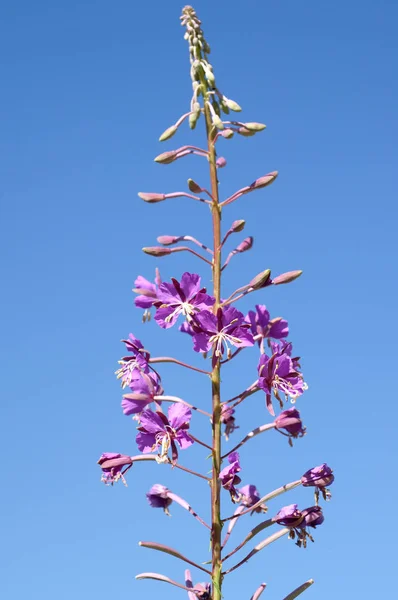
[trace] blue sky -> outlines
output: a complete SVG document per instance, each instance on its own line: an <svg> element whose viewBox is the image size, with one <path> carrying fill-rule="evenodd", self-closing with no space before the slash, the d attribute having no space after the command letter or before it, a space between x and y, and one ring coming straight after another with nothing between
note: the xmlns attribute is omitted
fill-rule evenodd
<svg viewBox="0 0 398 600"><path fill-rule="evenodd" d="M137 191L172 191L184 188L187 177L204 181L205 171L201 160L190 157L166 168L152 162L159 151L201 139L186 128L162 147L157 136L187 110L190 94L188 53L178 21L182 2L132 2L19 0L3 4L0 43L2 133L0 137L2 402L1 409L3 456L1 590L8 599L119 599L158 594L167 600L185 593L155 582L135 582L135 573L154 570L181 580L183 568L176 559L138 548L138 539L168 542L198 561L207 560L208 539L198 523L176 506L171 519L148 507L144 494L153 483L163 483L188 500L205 518L209 512L207 487L162 467L137 465L129 474L129 488L100 485L96 461L103 450L136 453L134 423L120 411L121 391L112 374L123 348L119 340L133 331L154 354L172 353L201 366L201 359L191 353L189 339L141 322L131 291L137 273L150 278L158 265L164 280L201 267L193 257L182 255L156 261L140 253L161 234L190 234L210 242L210 217L205 207L181 200L150 206L137 199ZM252 252L235 258L225 278L225 294L265 267L276 273L301 268L305 275L292 285L264 291L240 306L246 311L254 301L267 304L273 316L287 317L309 388L299 404L309 434L290 450L283 437L270 433L251 442L241 453L245 483L255 483L263 493L300 476L308 468L326 460L336 471L332 502L325 507L325 522L306 552L283 538L225 581L225 597L249 598L260 581L269 583L265 597L281 598L308 578L317 580L304 598L385 597L395 589L395 550L387 508L396 494L394 392L387 387L394 382L396 353L397 237L396 178L397 160L397 4L392 1L278 2L213 3L201 0L195 4L212 49L212 60L220 88L243 107L243 120L266 122L267 130L254 138L223 143L228 166L219 174L224 197L269 171L279 170L279 178L270 188L243 198L225 211L224 226L239 218L246 218L246 234L256 237ZM205 406L210 402L207 379L167 365L162 371L166 391ZM224 370L223 399L236 394L254 380L257 357L253 349ZM239 413L240 435L268 419L261 396L256 394ZM312 503L310 491L300 490L269 504L270 515L289 502ZM202 452L197 447L183 454L183 462L205 471ZM252 517L235 532L236 543L259 517ZM206 438L206 421L196 416L194 430Z"/></svg>

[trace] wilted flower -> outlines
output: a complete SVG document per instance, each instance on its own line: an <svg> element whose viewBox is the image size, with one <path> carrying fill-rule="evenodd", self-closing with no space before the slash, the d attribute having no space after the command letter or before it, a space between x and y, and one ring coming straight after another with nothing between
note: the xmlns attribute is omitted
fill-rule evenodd
<svg viewBox="0 0 398 600"><path fill-rule="evenodd" d="M261 339L258 340L258 344L261 345L263 339L268 338L283 339L287 337L289 333L288 322L280 317L275 318L271 320L270 318L270 314L265 305L255 305L255 311L249 311L249 312L245 319L251 326L251 331L254 336L261 335Z"/></svg>
<svg viewBox="0 0 398 600"><path fill-rule="evenodd" d="M172 504L172 499L168 496L169 492L168 488L160 484L156 484L152 486L152 487L146 495L146 496L151 507L158 508L162 508L167 515L169 515L168 507Z"/></svg>
<svg viewBox="0 0 398 600"><path fill-rule="evenodd" d="M248 329L249 325L244 320L244 315L239 311L233 307L226 308L219 308L216 315L207 311L203 311L195 316L194 328L195 332L193 336L194 344L194 350L197 352L206 352L214 347L213 360L214 364L224 353L226 346L228 356L230 353L230 345L240 348L254 345L254 339Z"/></svg>
<svg viewBox="0 0 398 600"><path fill-rule="evenodd" d="M148 364L150 357L150 353L144 349L144 347L140 340L130 333L128 340L122 340L125 344L127 350L133 355L123 357L118 361L121 366L115 373L118 379L121 379L122 388L129 386L133 380L139 378L142 373L149 373L150 369Z"/></svg>
<svg viewBox="0 0 398 600"><path fill-rule="evenodd" d="M230 464L221 470L219 477L221 484L223 488L230 492L231 498L233 502L238 502L240 498L239 493L235 486L239 484L241 480L237 473L241 471L238 452L232 452L228 457L228 461Z"/></svg>
<svg viewBox="0 0 398 600"><path fill-rule="evenodd" d="M316 526L320 525L324 522L324 518L322 510L320 506L313 506L302 510L302 514L304 519L302 526L307 526L311 527L316 528Z"/></svg>
<svg viewBox="0 0 398 600"><path fill-rule="evenodd" d="M306 430L302 423L299 411L294 408L290 408L280 413L276 418L274 422L276 429L285 429L289 436L295 438L304 436Z"/></svg>
<svg viewBox="0 0 398 600"><path fill-rule="evenodd" d="M142 412L154 399L155 396L163 394L163 390L159 376L155 372L140 374L139 378L131 381L129 385L132 391L132 392L124 395L121 404L125 415L137 414Z"/></svg>
<svg viewBox="0 0 398 600"><path fill-rule="evenodd" d="M300 510L298 510L298 504L292 504L282 508L273 519L277 523L286 527L298 527L303 521L304 517Z"/></svg>
<svg viewBox="0 0 398 600"><path fill-rule="evenodd" d="M215 299L207 294L205 288L200 289L200 277L196 274L186 273L182 274L181 283L172 277L172 283L163 283L159 286L157 297L159 302L157 311L155 315L156 322L163 328L170 328L175 324L180 313L190 320L195 313L200 310L205 310L214 304Z"/></svg>
<svg viewBox="0 0 398 600"><path fill-rule="evenodd" d="M139 450L144 453L153 452L160 448L158 462L168 462L168 451L171 446L172 452L172 462L176 462L178 455L176 443L182 449L186 449L194 443L192 439L186 431L189 427L189 422L191 418L191 410L186 406L180 403L175 403L170 406L168 410L168 418L160 411L154 412L150 410L144 410L140 416L140 425L136 439Z"/></svg>
<svg viewBox="0 0 398 600"><path fill-rule="evenodd" d="M325 463L321 465L313 468L307 471L301 478L301 482L304 487L308 487L310 486L315 487L315 498L317 504L318 502L320 492L325 500L329 500L331 497L330 491L326 488L333 483L334 477L332 469Z"/></svg>
<svg viewBox="0 0 398 600"><path fill-rule="evenodd" d="M281 406L284 406L278 392L282 392L286 397L290 397L294 402L307 388L302 375L298 370L298 358L291 358L291 344L279 344L270 342L273 352L271 358L266 354L261 355L258 367L259 379L257 385L266 392L266 405L271 415L275 414L272 404L271 392L273 391Z"/></svg>
<svg viewBox="0 0 398 600"><path fill-rule="evenodd" d="M125 485L127 485L125 480L124 475L131 467L133 463L131 457L129 456L117 453L103 453L97 463L101 466L102 472L101 480L107 485L112 485L121 479Z"/></svg>
<svg viewBox="0 0 398 600"><path fill-rule="evenodd" d="M261 498L260 494L255 485L248 485L244 486L238 490L240 497L240 502L244 507L249 508L255 505ZM256 507L252 513L254 512L258 513L267 511L266 505L261 505Z"/></svg>
<svg viewBox="0 0 398 600"><path fill-rule="evenodd" d="M227 441L229 440L229 435L235 431L235 429L240 428L235 423L235 419L233 416L235 410L227 404L223 404L221 410L221 421L225 426L224 434Z"/></svg>

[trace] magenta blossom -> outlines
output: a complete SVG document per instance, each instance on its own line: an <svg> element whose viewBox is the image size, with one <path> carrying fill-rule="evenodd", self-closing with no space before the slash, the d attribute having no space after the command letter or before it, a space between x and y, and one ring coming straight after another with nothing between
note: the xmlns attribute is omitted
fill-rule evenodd
<svg viewBox="0 0 398 600"><path fill-rule="evenodd" d="M134 283L135 287L132 291L138 294L134 302L136 307L145 309L144 316L144 321L150 318L150 314L149 309L153 306L154 302L158 300L157 294L158 288L161 283L160 275L158 270L156 268L155 282L153 283L141 276L138 276Z"/></svg>
<svg viewBox="0 0 398 600"><path fill-rule="evenodd" d="M158 299L155 320L159 326L165 329L172 327L176 322L179 315L183 315L190 321L194 315L199 311L208 309L214 304L215 299L207 294L205 288L200 289L200 279L199 275L186 272L182 275L180 283L172 277L172 283L162 283L159 287L157 294Z"/></svg>
<svg viewBox="0 0 398 600"><path fill-rule="evenodd" d="M219 308L216 315L207 311L203 311L195 316L194 328L195 332L193 336L194 348L195 352L209 352L213 347L213 366L221 357L227 347L227 356L231 354L230 345L240 348L254 345L253 335L248 331L249 325L245 321L242 313L233 307L229 307L223 308Z"/></svg>
<svg viewBox="0 0 398 600"><path fill-rule="evenodd" d="M97 463L101 466L102 472L101 480L107 485L112 485L121 479L125 485L127 485L125 480L124 475L131 467L133 463L131 457L129 456L117 453L103 453Z"/></svg>
<svg viewBox="0 0 398 600"><path fill-rule="evenodd" d="M138 379L135 379L129 383L132 392L124 395L121 403L124 415L138 414L142 412L154 399L155 396L163 394L163 390L159 376L154 372L149 373L141 373Z"/></svg>
<svg viewBox="0 0 398 600"><path fill-rule="evenodd" d="M164 486L160 484L154 484L146 495L148 501L151 507L158 508L162 508L167 515L169 515L168 507L172 504L172 500L169 496L169 490Z"/></svg>
<svg viewBox="0 0 398 600"><path fill-rule="evenodd" d="M227 404L223 404L221 410L221 421L225 426L224 434L226 441L228 441L230 434L234 432L234 430L240 427L236 425L234 416L235 410Z"/></svg>
<svg viewBox="0 0 398 600"><path fill-rule="evenodd" d="M276 429L284 429L291 438L296 438L301 437L305 435L306 429L303 425L300 415L299 411L294 408L290 408L280 413L276 418L274 422Z"/></svg>
<svg viewBox="0 0 398 600"><path fill-rule="evenodd" d="M289 334L288 322L280 317L275 318L271 320L270 318L270 314L265 305L256 305L255 307L256 311L249 311L249 312L245 319L250 325L253 336L260 336L258 343L260 346L265 338L285 339Z"/></svg>
<svg viewBox="0 0 398 600"><path fill-rule="evenodd" d="M302 510L302 514L304 519L302 526L315 528L320 525L324 522L324 518L322 510L320 506L313 506Z"/></svg>
<svg viewBox="0 0 398 600"><path fill-rule="evenodd" d="M333 470L325 463L321 465L313 468L304 473L301 479L301 482L304 487L313 486L320 488L324 488L332 484L334 480Z"/></svg>
<svg viewBox="0 0 398 600"><path fill-rule="evenodd" d="M191 410L186 406L180 403L175 403L170 406L168 410L168 419L162 412L158 411L144 410L140 416L140 424L136 440L139 450L144 453L148 453L160 450L158 458L158 462L169 462L168 451L170 447L172 451L172 462L175 463L178 457L177 443L181 449L186 449L194 443L187 431L191 417Z"/></svg>
<svg viewBox="0 0 398 600"><path fill-rule="evenodd" d="M189 600L211 600L211 584L207 583L199 583L195 585L193 583L191 573L188 569L185 572L185 583L186 587L192 590L188 592L188 596Z"/></svg>
<svg viewBox="0 0 398 600"><path fill-rule="evenodd" d="M220 471L219 478L224 489L230 492L231 498L233 502L238 502L240 498L239 493L235 486L239 484L241 480L237 473L241 471L241 469L238 452L232 452L228 457L228 461L230 464Z"/></svg>
<svg viewBox="0 0 398 600"><path fill-rule="evenodd" d="M120 361L118 361L121 366L115 373L118 379L121 379L122 388L129 386L133 380L139 378L142 373L149 373L150 369L149 365L150 353L144 349L144 347L140 340L130 333L128 340L121 340L125 343L127 351L131 353L131 356L122 357Z"/></svg>
<svg viewBox="0 0 398 600"><path fill-rule="evenodd" d="M257 385L266 392L266 405L271 415L275 416L271 395L272 391L283 407L283 403L279 395L279 391L283 393L286 397L290 397L294 401L307 389L308 385L304 382L302 374L298 370L298 358L291 359L291 344L270 344L273 348L274 352L270 358L267 354L262 354L258 366L259 379Z"/></svg>
<svg viewBox="0 0 398 600"><path fill-rule="evenodd" d="M261 498L260 494L258 490L255 485L246 485L239 489L238 491L240 495L240 503L246 508L250 508L256 504ZM260 505L254 509L251 514L254 512L259 513L268 511L265 505Z"/></svg>
<svg viewBox="0 0 398 600"><path fill-rule="evenodd" d="M282 525L286 527L291 527L295 528L300 526L304 519L303 515L299 509L297 504L292 504L282 508L273 519L277 524Z"/></svg>

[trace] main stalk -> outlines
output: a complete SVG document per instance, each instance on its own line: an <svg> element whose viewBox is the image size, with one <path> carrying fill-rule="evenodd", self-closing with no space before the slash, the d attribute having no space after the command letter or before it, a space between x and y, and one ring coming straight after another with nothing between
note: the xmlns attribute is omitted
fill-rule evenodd
<svg viewBox="0 0 398 600"><path fill-rule="evenodd" d="M221 600L222 571L221 554L221 540L222 526L220 514L220 482L219 477L221 466L221 409L220 386L220 361L218 360L211 373L212 389L212 437L213 463L211 487L212 515L211 547L212 555L212 566L213 600ZM213 239L213 248L214 254L212 271L213 275L213 294L215 298L214 310L216 313L220 305L221 289L221 209L219 205L218 185L215 148L213 141L215 134L215 129L212 123L210 112L206 104L205 109L206 127L209 157L211 192L213 199L212 207Z"/></svg>

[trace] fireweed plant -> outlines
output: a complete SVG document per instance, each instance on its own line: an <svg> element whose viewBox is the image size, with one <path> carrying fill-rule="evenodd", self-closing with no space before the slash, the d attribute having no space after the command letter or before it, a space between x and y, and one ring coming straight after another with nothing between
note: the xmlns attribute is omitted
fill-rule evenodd
<svg viewBox="0 0 398 600"><path fill-rule="evenodd" d="M266 128L262 123L236 121L229 113L242 111L239 105L220 91L209 60L210 48L204 37L200 21L192 7L186 6L182 12L181 20L189 46L190 68L193 92L189 111L159 137L161 142L170 139L186 119L193 130L200 119L205 125L207 148L186 145L160 154L154 160L161 164L168 164L194 153L209 164L209 189L188 178L188 192L160 193L139 193L140 198L151 204L178 197L188 198L208 206L212 217L213 241L212 249L190 236L162 236L158 238L159 246L143 248L145 254L160 257L183 251L192 253L211 268L213 287L211 295L202 287L200 274L185 272L180 278L162 282L158 272L153 283L140 276L135 281L135 306L144 310L143 321L149 321L153 311L156 324L162 329L177 327L192 338L194 352L202 354L208 361L208 369L200 369L171 357L154 357L132 333L123 341L127 351L116 373L125 391L122 401L123 414L132 415L137 424L136 443L141 454L132 456L116 453L103 453L98 462L102 470L102 481L108 485L125 480L127 472L138 461L152 461L179 469L200 478L211 488L211 524L207 524L186 501L158 482L147 493L148 503L155 508L161 508L167 513L172 502L178 503L209 530L211 561L197 564L173 548L154 542L140 542L141 546L169 554L205 573L208 581L194 584L189 570L185 571L184 584L157 573L141 573L136 579L153 579L173 585L186 591L190 600L221 600L223 579L276 540L286 535L300 547L306 547L308 540L313 541L312 531L325 520L318 497L329 500L329 486L335 479L327 463L310 469L298 479L262 496L253 482L240 487L242 472L238 450L253 437L273 429L287 437L290 444L306 433L299 412L294 406L287 408L286 402L295 403L307 387L291 342L287 320L271 317L265 305L259 304L245 316L236 306L240 299L265 288L290 283L301 275L301 271L291 271L272 278L270 270L265 270L227 296L221 287L221 275L235 254L250 250L253 240L247 236L222 262L222 251L230 237L244 229L245 220L236 220L222 236L221 217L229 205L245 195L270 185L277 177L276 171L264 175L224 200L219 199L218 172L227 162L217 154L219 144L236 136L252 136ZM178 397L165 395L156 365L171 362L199 372L211 380L211 408L199 408ZM296 503L284 506L275 514L254 527L239 545L229 551L227 545L236 522L247 514L266 513L269 501L301 485L315 489L315 500L312 506L299 508ZM253 346L259 350L256 380L242 392L227 401L221 401L220 374L223 365L235 359L244 349ZM237 407L255 393L264 394L266 408L273 420L251 431L226 454L221 448L222 434L228 439L236 429ZM206 448L212 462L211 477L193 471L180 462L180 453L189 457L189 449L195 442ZM189 432L193 412L211 422L212 446L196 438ZM229 559L268 527L277 529L256 545L238 562ZM296 598L314 582L311 578L286 596L285 600ZM224 491L228 503L232 502L236 508L221 518L221 498ZM267 586L263 582L253 594L252 600L257 600ZM187 243L197 245L201 251L194 250Z"/></svg>

